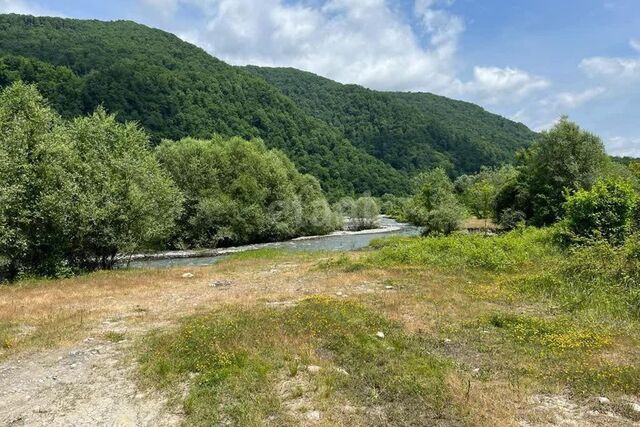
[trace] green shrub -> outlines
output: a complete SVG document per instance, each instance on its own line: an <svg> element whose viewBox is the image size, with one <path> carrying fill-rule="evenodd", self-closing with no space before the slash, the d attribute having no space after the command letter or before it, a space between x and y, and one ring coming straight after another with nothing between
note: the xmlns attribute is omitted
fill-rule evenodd
<svg viewBox="0 0 640 427"><path fill-rule="evenodd" d="M180 195L170 179L160 168L148 146L147 134L136 125L120 123L100 109L92 116L65 122L53 112L33 86L17 83L3 91L0 97L0 280L26 275L64 276L78 270L112 266L118 254L131 252L156 245L163 241L171 231L180 205Z"/></svg>
<svg viewBox="0 0 640 427"><path fill-rule="evenodd" d="M636 196L630 184L619 181L600 181L590 190L579 190L573 195L569 197L565 205L565 217L566 225L577 241L587 241L603 239L614 245L621 245L631 230L633 215L636 203Z"/></svg>
<svg viewBox="0 0 640 427"><path fill-rule="evenodd" d="M354 203L350 215L348 227L351 230L360 230L376 228L378 225L378 217L380 213L380 209L376 200L371 197L359 197Z"/></svg>
<svg viewBox="0 0 640 427"><path fill-rule="evenodd" d="M195 247L213 247L217 246L279 240L301 235L326 233L342 226L340 218L331 211L316 179L298 172L292 162L280 151L267 149L261 140L248 141L240 138L227 139L217 136L209 140L184 139L180 141L164 141L157 149L157 157L185 195L184 210L173 240L175 245Z"/></svg>
<svg viewBox="0 0 640 427"><path fill-rule="evenodd" d="M405 206L405 218L410 222L423 228L423 234L428 235L437 235L442 234L447 235L459 229L465 216L464 208L457 199L454 193L454 186L444 170L441 168L437 168L417 176L414 183L417 189L416 193Z"/></svg>
<svg viewBox="0 0 640 427"><path fill-rule="evenodd" d="M393 265L406 265L439 267L455 269L463 269L489 271L510 271L534 262L541 262L546 256L556 253L547 230L531 228L521 229L497 236L469 235L455 234L457 235L414 238L400 237L374 240L370 246L378 250L369 255L367 262L376 265L388 266Z"/></svg>

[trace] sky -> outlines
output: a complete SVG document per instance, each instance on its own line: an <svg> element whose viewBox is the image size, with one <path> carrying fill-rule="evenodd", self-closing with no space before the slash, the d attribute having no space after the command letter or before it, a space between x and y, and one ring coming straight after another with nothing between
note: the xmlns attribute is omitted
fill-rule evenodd
<svg viewBox="0 0 640 427"><path fill-rule="evenodd" d="M549 129L563 114L600 136L610 154L640 156L640 0L121 0L99 1L75 0L0 0L0 14L8 12L105 20L128 19L171 32L231 64L240 65L289 66L309 71L345 83L356 83L376 90L425 91L477 103L489 110L525 124L537 131Z"/></svg>

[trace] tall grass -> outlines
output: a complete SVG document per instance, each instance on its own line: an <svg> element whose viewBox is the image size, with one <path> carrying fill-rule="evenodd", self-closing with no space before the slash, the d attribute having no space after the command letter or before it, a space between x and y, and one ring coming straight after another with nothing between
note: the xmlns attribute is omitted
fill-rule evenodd
<svg viewBox="0 0 640 427"><path fill-rule="evenodd" d="M369 263L385 267L402 265L488 271L493 272L511 271L529 264L538 263L544 259L558 252L551 242L549 230L526 228L517 230L498 236L485 236L476 234L468 235L458 234L442 237L428 237L414 238L400 237L376 240L371 243L371 247L376 250L367 259Z"/></svg>

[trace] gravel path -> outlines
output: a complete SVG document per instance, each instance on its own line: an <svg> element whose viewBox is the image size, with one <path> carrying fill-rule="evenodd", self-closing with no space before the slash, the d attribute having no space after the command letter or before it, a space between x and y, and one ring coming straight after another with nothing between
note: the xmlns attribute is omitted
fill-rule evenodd
<svg viewBox="0 0 640 427"><path fill-rule="evenodd" d="M167 408L166 399L154 393L148 394L138 389L133 378L135 367L126 356L129 343L125 341L118 343L88 338L80 345L69 348L19 355L0 364L0 425L5 426L172 426L181 424L181 416Z"/></svg>

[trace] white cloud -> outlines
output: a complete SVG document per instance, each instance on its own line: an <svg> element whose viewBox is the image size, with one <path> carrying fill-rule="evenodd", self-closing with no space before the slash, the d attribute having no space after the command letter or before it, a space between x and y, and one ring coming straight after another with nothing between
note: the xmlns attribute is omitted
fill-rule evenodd
<svg viewBox="0 0 640 427"><path fill-rule="evenodd" d="M31 2L23 0L0 0L0 13L12 13L28 15L47 16L62 16L61 14L51 10L36 5Z"/></svg>
<svg viewBox="0 0 640 427"><path fill-rule="evenodd" d="M594 88L590 88L580 92L561 92L544 99L541 101L541 105L556 109L572 109L580 106L598 97L607 91L602 87L596 87Z"/></svg>
<svg viewBox="0 0 640 427"><path fill-rule="evenodd" d="M34 7L21 0L0 0L0 13L6 13L29 14L34 14L38 11Z"/></svg>
<svg viewBox="0 0 640 427"><path fill-rule="evenodd" d="M640 39L637 39L633 38L635 39L630 39L629 44L631 48L638 52L640 52Z"/></svg>
<svg viewBox="0 0 640 427"><path fill-rule="evenodd" d="M489 103L505 102L505 100L514 101L519 100L536 91L550 87L550 82L540 77L534 76L524 71L515 68L483 67L476 66L474 69L474 77L473 81L467 84L467 92L478 94Z"/></svg>
<svg viewBox="0 0 640 427"><path fill-rule="evenodd" d="M608 139L605 143L606 148L608 153L612 155L623 156L640 157L640 137L627 137L617 136Z"/></svg>
<svg viewBox="0 0 640 427"><path fill-rule="evenodd" d="M640 59L635 58L615 57L590 57L582 60L579 66L589 77L600 77L610 79L635 79L640 77Z"/></svg>
<svg viewBox="0 0 640 427"><path fill-rule="evenodd" d="M293 2L282 0L141 0L149 7L176 12L175 4L188 4L199 9L205 17L205 23L191 23L175 30L182 39L198 45L227 62L238 65L289 66L313 72L344 83L354 83L380 90L432 91L440 94L478 101L497 102L513 102L534 91L548 86L548 81L514 68L476 67L473 80L465 82L458 77L457 54L459 41L465 30L464 19L451 13L448 8L454 0L415 0L413 12L418 24L412 26L396 9L391 0L326 0L320 4L313 2Z"/></svg>

